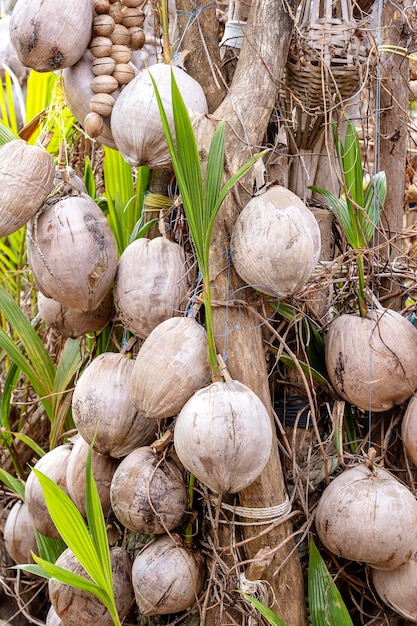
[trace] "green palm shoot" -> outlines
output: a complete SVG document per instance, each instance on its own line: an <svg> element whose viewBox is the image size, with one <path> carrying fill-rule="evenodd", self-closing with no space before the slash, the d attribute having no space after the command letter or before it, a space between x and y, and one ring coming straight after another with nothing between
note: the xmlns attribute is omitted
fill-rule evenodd
<svg viewBox="0 0 417 626"><path fill-rule="evenodd" d="M336 219L352 249L357 252L358 283L358 300L359 312L361 316L365 315L367 310L365 295L364 253L372 239L379 222L386 196L387 188L385 172L379 172L374 175L369 184L365 185L363 171L360 145L357 131L353 123L349 119L344 142L339 138L336 126L333 124L333 134L336 153L342 175L343 195L338 198L329 191L313 185L309 188L323 195L328 201Z"/></svg>
<svg viewBox="0 0 417 626"><path fill-rule="evenodd" d="M63 583L90 593L97 597L107 608L115 626L121 626L115 599L109 546L106 527L101 504L91 466L91 457L92 447L90 446L86 467L86 495L87 525L74 503L60 487L44 474L34 468L33 469L41 485L47 507L53 521L60 535L91 579L84 578L35 555L32 555L35 563L16 567L47 579L55 579Z"/></svg>
<svg viewBox="0 0 417 626"><path fill-rule="evenodd" d="M171 158L199 268L202 279L205 316L209 347L209 362L214 380L220 380L213 330L209 269L210 264L209 255L213 228L217 214L228 192L267 150L262 151L250 159L222 186L222 181L224 170L225 138L225 123L220 121L212 138L207 160L205 176L203 180L202 169L197 144L188 112L171 71L171 88L175 135L175 142L154 78L150 75L152 81Z"/></svg>

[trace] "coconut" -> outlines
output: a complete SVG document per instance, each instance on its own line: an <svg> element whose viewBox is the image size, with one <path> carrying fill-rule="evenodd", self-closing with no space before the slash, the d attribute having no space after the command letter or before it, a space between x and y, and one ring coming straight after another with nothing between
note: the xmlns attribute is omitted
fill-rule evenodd
<svg viewBox="0 0 417 626"><path fill-rule="evenodd" d="M248 284L263 292L276 297L288 297L300 292L310 277L319 259L321 245L320 230L314 215L296 195L282 186L276 185L270 187L263 193L251 199L237 218L231 237L231 250L234 267L241 278Z"/></svg>
<svg viewBox="0 0 417 626"><path fill-rule="evenodd" d="M139 71L138 75L124 88L116 102L111 115L111 126L114 139L117 147L127 162L136 166L145 165L153 169L171 167L171 160L165 137L153 86L150 75L154 78L173 133L173 117L171 95L171 72L172 72L190 115L198 113L204 114L208 112L206 99L202 88L191 76L176 66L161 64L157 64Z"/></svg>
<svg viewBox="0 0 417 626"><path fill-rule="evenodd" d="M175 317L161 322L150 334L141 347L135 361L132 373L130 391L133 402L140 413L146 417L160 419L176 415L195 391L210 383L211 379L208 363L208 343L206 330L192 318L181 318Z"/></svg>
<svg viewBox="0 0 417 626"><path fill-rule="evenodd" d="M0 147L0 237L6 236L16 231L28 222L38 211L54 188L55 164L50 154L43 149L36 146L32 146L21 140L13 140Z"/></svg>
<svg viewBox="0 0 417 626"><path fill-rule="evenodd" d="M250 389L239 381L232 380L225 382L216 382L196 392L185 405L175 421L174 442L176 451L185 468L215 493L236 493L249 485L258 478L268 461L272 447L272 431L270 418L267 410L257 395Z"/></svg>
<svg viewBox="0 0 417 626"><path fill-rule="evenodd" d="M68 493L82 515L86 518L86 501L85 497L86 489L86 465L89 449L89 445L80 435L75 442L67 466L66 477L66 481ZM118 465L118 461L108 456L99 455L93 448L91 460L92 471L104 513L106 517L110 508L110 487L112 479Z"/></svg>
<svg viewBox="0 0 417 626"><path fill-rule="evenodd" d="M156 326L165 320L179 314L181 305L190 288L190 278L185 255L183 248L177 244L163 237L157 237L153 239L142 238L134 241L125 248L119 260L114 287L114 300L117 312L124 326L140 338L145 339Z"/></svg>
<svg viewBox="0 0 417 626"><path fill-rule="evenodd" d="M130 453L120 464L114 474L111 484L111 502L114 513L120 522L128 529L148 535L165 533L179 525L185 513L187 506L187 489L181 473L177 466L166 458L160 457L149 447L142 447Z"/></svg>
<svg viewBox="0 0 417 626"><path fill-rule="evenodd" d="M16 564L27 564L33 562L32 553L38 554L37 544L32 521L27 505L22 501L18 499L9 511L4 528L3 535L5 548L10 556Z"/></svg>
<svg viewBox="0 0 417 626"><path fill-rule="evenodd" d="M28 234L27 247L29 264L37 286L44 295L75 311L93 311L97 309L106 296L112 284L117 268L117 246L108 222L99 207L88 195L74 191L74 195L52 198L28 225Z"/></svg>
<svg viewBox="0 0 417 626"><path fill-rule="evenodd" d="M72 409L74 422L84 440L90 444L94 437L94 448L98 453L111 456L116 458L128 455L134 449L152 442L155 437L155 422L140 416L130 397L130 380L134 362L122 354L112 353L102 353L91 362L84 371L77 383L72 397Z"/></svg>
<svg viewBox="0 0 417 626"><path fill-rule="evenodd" d="M66 626L80 626L83 622L90 626L113 626L113 621L108 611L102 602L95 596L85 591L70 586L55 579L49 579L49 596L56 613ZM127 551L122 548L117 547L110 549L115 601L119 617L122 623L126 616L133 600L133 593L131 577L131 561ZM68 570L80 576L88 578L85 571L68 547L56 561L56 565Z"/></svg>
<svg viewBox="0 0 417 626"><path fill-rule="evenodd" d="M9 30L10 28L10 15L6 15L0 19L0 79L3 83L5 79L5 68L12 71L19 81L21 86L27 80L29 73L29 69L21 64L11 43Z"/></svg>
<svg viewBox="0 0 417 626"><path fill-rule="evenodd" d="M91 81L95 78L92 69L92 64L95 59L88 49L79 61L70 68L63 70L62 75L62 83L65 99L69 109L81 126L84 126L84 121L86 117L90 112L89 102L95 95L91 87ZM116 148L113 138L110 126L110 118L104 116L103 121L103 129L97 139L102 145L112 148ZM111 95L115 98L119 95L117 92Z"/></svg>
<svg viewBox="0 0 417 626"><path fill-rule="evenodd" d="M407 455L410 458L414 465L417 465L417 396L412 396L409 401L403 417L401 429L402 439L404 448Z"/></svg>
<svg viewBox="0 0 417 626"><path fill-rule="evenodd" d="M10 20L10 33L11 41L22 64L39 72L53 71L72 66L80 59L87 47L91 37L93 10L91 0L73 0L69 3L58 0L17 0Z"/></svg>
<svg viewBox="0 0 417 626"><path fill-rule="evenodd" d="M349 560L364 562L377 569L393 569L405 563L415 551L417 527L417 501L409 490L386 470L375 465L370 468L363 463L346 470L337 476L324 491L317 508L315 522L317 532L323 544L334 554Z"/></svg>
<svg viewBox="0 0 417 626"><path fill-rule="evenodd" d="M45 297L40 291L37 295L37 302L39 315L45 324L56 331L60 334L66 337L76 338L86 334L100 331L107 325L113 313L113 300L112 293L109 291L104 299L95 310L91 311L83 312L76 311L69 309L53 299Z"/></svg>
<svg viewBox="0 0 417 626"><path fill-rule="evenodd" d="M48 611L45 622L46 626L63 626L63 623L57 614L53 606L51 605Z"/></svg>
<svg viewBox="0 0 417 626"><path fill-rule="evenodd" d="M374 587L382 601L390 607L397 613L409 622L417 623L417 553L414 553L412 557L405 563L399 567L392 570L380 570L372 569L371 577Z"/></svg>
<svg viewBox="0 0 417 626"><path fill-rule="evenodd" d="M147 545L135 558L132 569L132 579L136 602L141 613L146 616L177 613L190 607L196 600L204 582L206 570L204 560L200 552L183 546L176 535L163 535Z"/></svg>
<svg viewBox="0 0 417 626"><path fill-rule="evenodd" d="M40 483L34 472L31 472L27 478L25 490L25 500L34 526L42 535L59 538L60 536L49 514ZM58 485L64 492L68 494L66 483L66 474L68 461L72 450L72 445L66 444L57 447L51 450L38 460L34 467L46 475Z"/></svg>
<svg viewBox="0 0 417 626"><path fill-rule="evenodd" d="M364 318L351 314L341 315L330 323L325 342L325 356L327 369L330 380L337 393L350 403L366 411L386 411L406 401L417 388L417 370L415 366L415 353L417 349L417 329L404 317L394 311L386 309L369 310Z"/></svg>

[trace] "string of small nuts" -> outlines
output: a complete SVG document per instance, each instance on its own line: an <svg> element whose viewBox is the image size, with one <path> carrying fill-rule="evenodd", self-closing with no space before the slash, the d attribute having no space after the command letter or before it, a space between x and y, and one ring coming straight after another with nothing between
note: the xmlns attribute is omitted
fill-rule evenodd
<svg viewBox="0 0 417 626"><path fill-rule="evenodd" d="M104 124L104 117L110 116L115 100L113 93L119 88L129 83L135 76L135 69L130 63L132 52L141 49L145 42L145 35L142 28L145 17L143 9L148 0L95 0L94 4L95 16L93 20L92 38L89 47L94 59L92 63L92 70L94 77L91 83L91 88L94 93L89 103L90 113L85 117L84 126L86 133L93 138L97 137L101 134Z"/></svg>

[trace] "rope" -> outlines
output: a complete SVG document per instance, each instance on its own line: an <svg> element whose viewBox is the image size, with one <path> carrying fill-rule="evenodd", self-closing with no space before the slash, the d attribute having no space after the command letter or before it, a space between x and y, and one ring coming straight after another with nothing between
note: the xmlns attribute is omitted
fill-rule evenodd
<svg viewBox="0 0 417 626"><path fill-rule="evenodd" d="M221 508L238 516L250 519L255 519L255 522L234 522L235 524L243 526L264 525L274 523L285 517L291 512L292 504L287 494L284 501L281 504L265 508L260 507L258 508L245 507L236 505L230 505L226 503L221 503ZM211 498L213 504L217 504L217 498Z"/></svg>

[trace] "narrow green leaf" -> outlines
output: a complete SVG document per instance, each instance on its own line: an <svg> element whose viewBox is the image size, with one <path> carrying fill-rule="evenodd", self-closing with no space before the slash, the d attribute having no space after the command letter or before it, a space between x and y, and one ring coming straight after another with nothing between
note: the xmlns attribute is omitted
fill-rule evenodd
<svg viewBox="0 0 417 626"><path fill-rule="evenodd" d="M11 434L15 437L20 440L33 450L37 456L41 457L45 455L45 451L32 439L26 435L22 433L18 432L12 432Z"/></svg>
<svg viewBox="0 0 417 626"><path fill-rule="evenodd" d="M45 536L41 534L34 527L34 531L37 545L40 558L47 561L51 563L55 563L58 558L67 547L64 541L60 539Z"/></svg>
<svg viewBox="0 0 417 626"><path fill-rule="evenodd" d="M4 469L0 468L0 480L14 493L25 502L25 484L21 481L16 478Z"/></svg>
<svg viewBox="0 0 417 626"><path fill-rule="evenodd" d="M106 590L113 590L112 569L108 539L106 526L101 503L96 484L93 477L92 466L92 443L89 448L86 466L86 506L87 518L92 540L94 544L96 552L101 556L102 571L106 581Z"/></svg>
<svg viewBox="0 0 417 626"><path fill-rule="evenodd" d="M221 185L224 168L225 134L225 125L223 121L218 124L212 139L210 146L207 162L206 170L205 191L206 219L210 224L210 219L214 212L221 189Z"/></svg>
<svg viewBox="0 0 417 626"><path fill-rule="evenodd" d="M16 363L12 361L6 373L3 384L3 392L0 398L0 406L1 410L0 415L0 426L10 431L11 426L10 423L10 415L12 395L17 385L21 372Z"/></svg>
<svg viewBox="0 0 417 626"><path fill-rule="evenodd" d="M103 574L100 557L96 550L86 525L80 513L73 502L61 488L57 485L47 476L35 468L31 469L36 475L40 482L47 507L52 519L62 538L71 550L82 566L90 576L100 587L105 588L106 583L106 579Z"/></svg>
<svg viewBox="0 0 417 626"><path fill-rule="evenodd" d="M313 626L354 626L343 600L311 536L310 541L308 576L308 595L310 614Z"/></svg>
<svg viewBox="0 0 417 626"><path fill-rule="evenodd" d="M88 194L94 201L96 197L96 185L90 159L87 155L85 158L84 177L84 183Z"/></svg>
<svg viewBox="0 0 417 626"><path fill-rule="evenodd" d="M85 578L61 567L33 555L36 565L22 565L16 566L16 569L22 569L28 572L47 579L55 579L63 583L82 590L92 594L102 601L104 605L108 607L109 599L107 594L101 587Z"/></svg>
<svg viewBox="0 0 417 626"><path fill-rule="evenodd" d="M16 134L2 122L0 122L0 146L1 146L9 142L18 138Z"/></svg>
<svg viewBox="0 0 417 626"><path fill-rule="evenodd" d="M284 622L269 608L255 598L243 592L238 591L263 615L272 626L286 626L285 622Z"/></svg>

